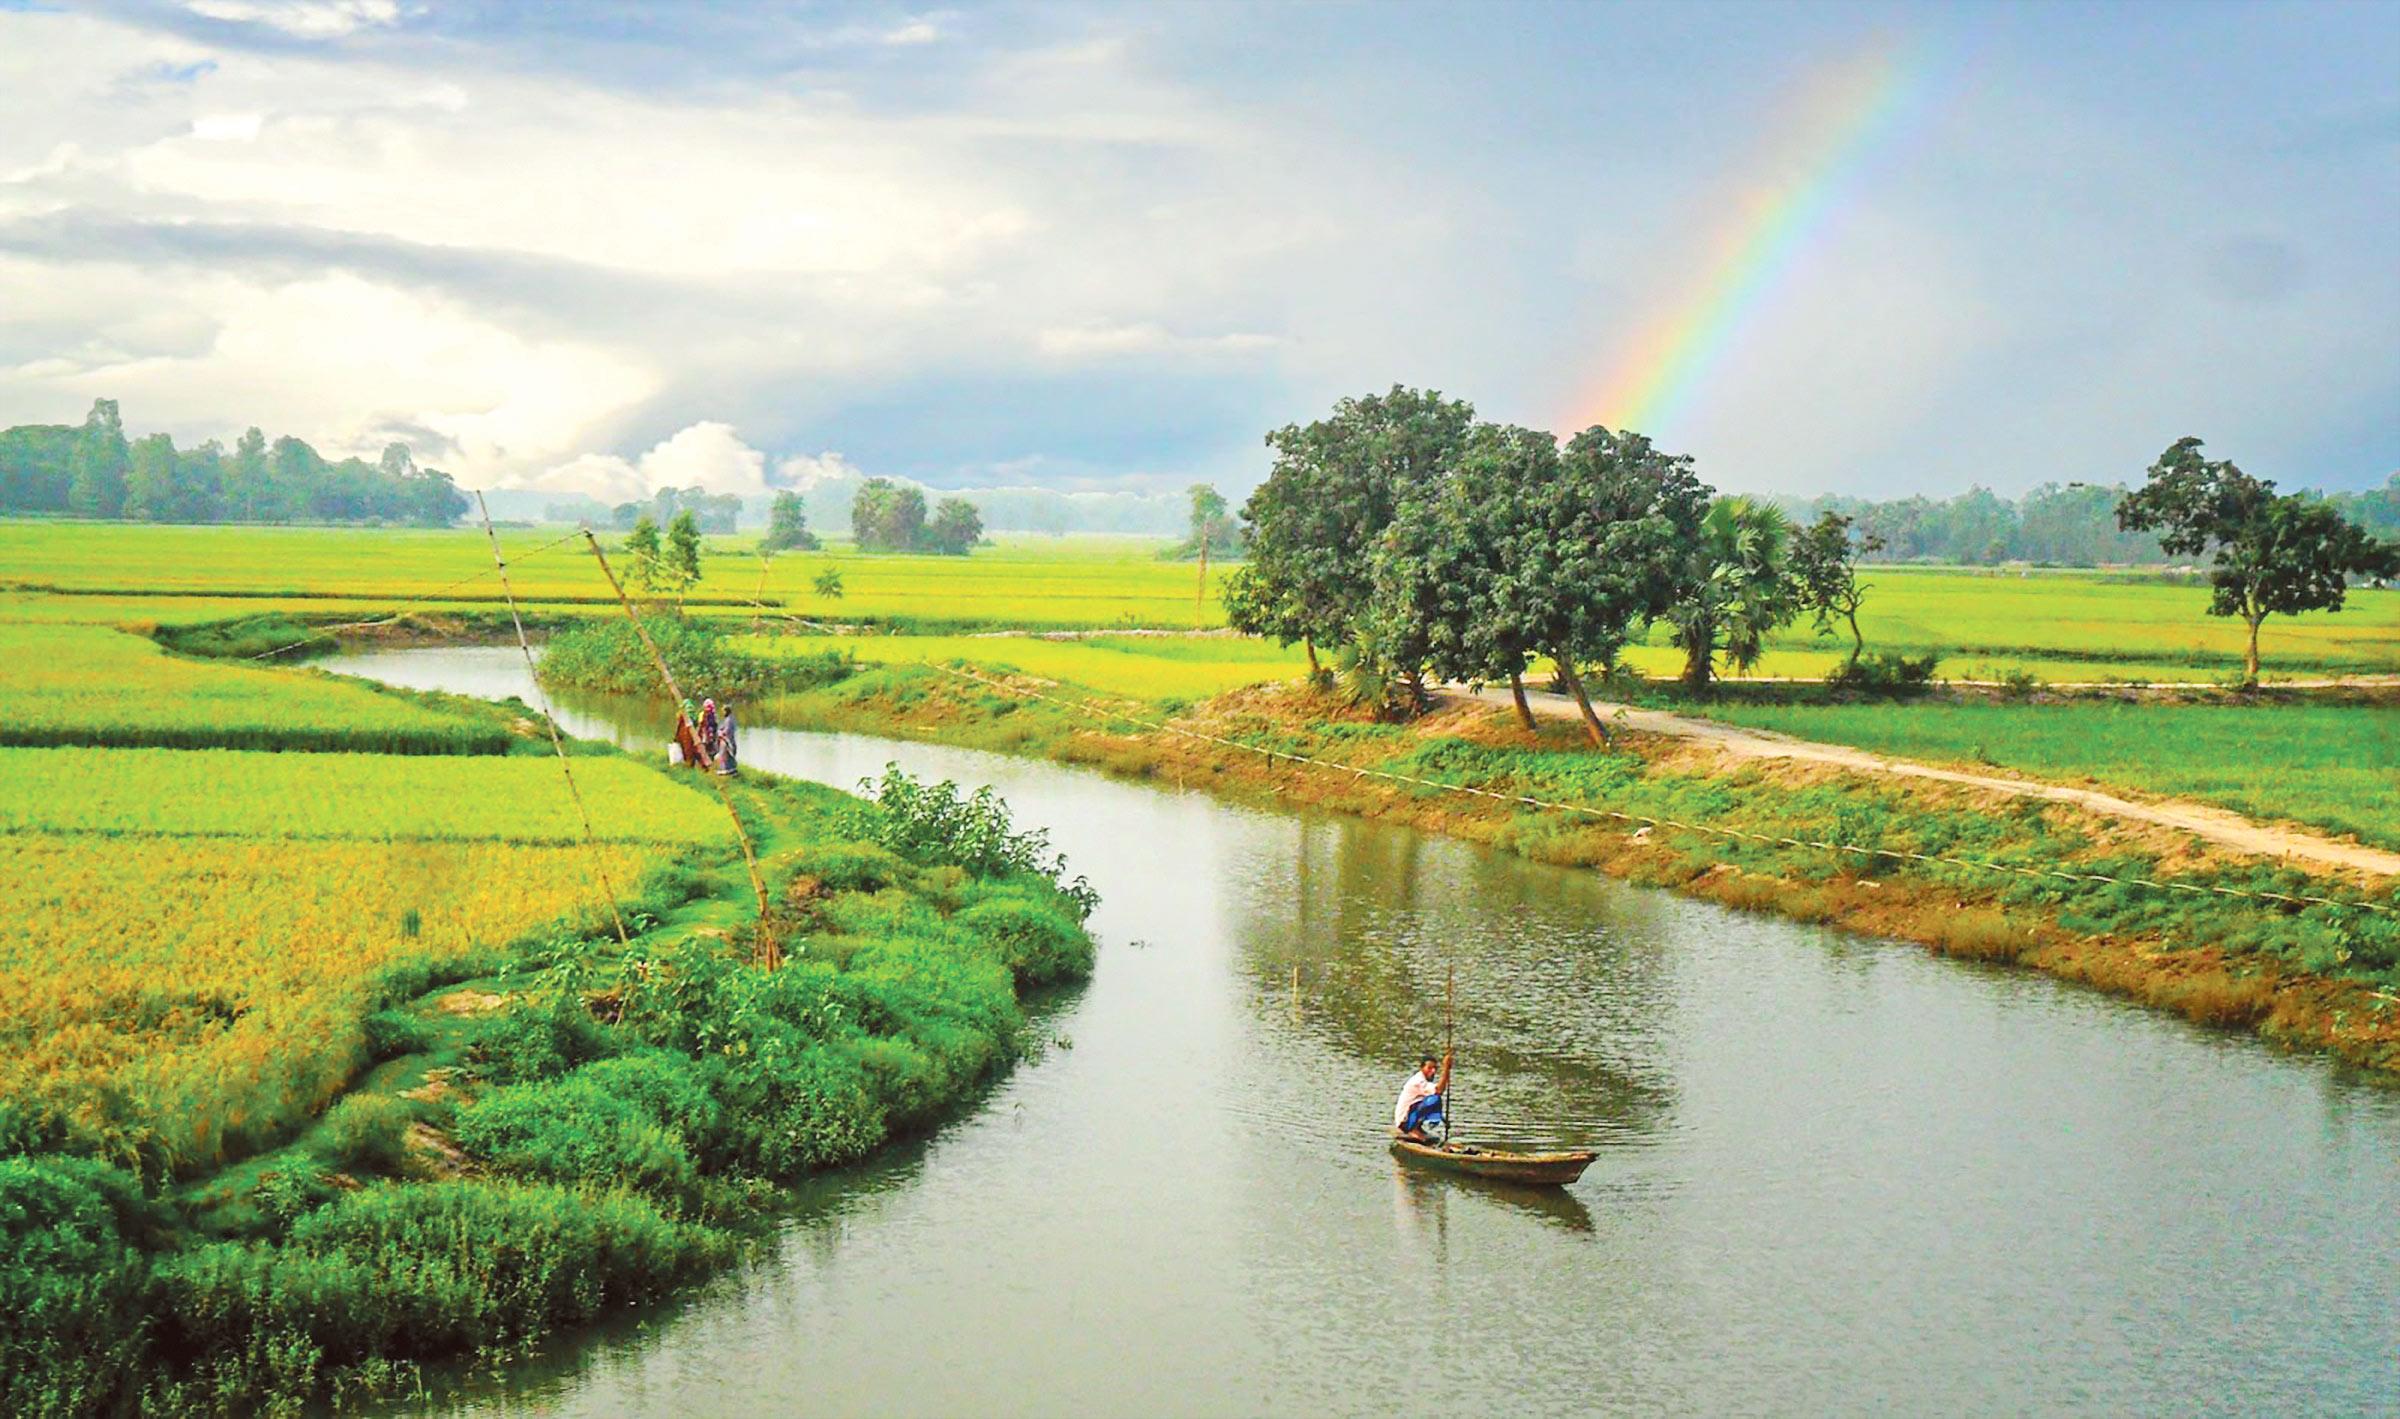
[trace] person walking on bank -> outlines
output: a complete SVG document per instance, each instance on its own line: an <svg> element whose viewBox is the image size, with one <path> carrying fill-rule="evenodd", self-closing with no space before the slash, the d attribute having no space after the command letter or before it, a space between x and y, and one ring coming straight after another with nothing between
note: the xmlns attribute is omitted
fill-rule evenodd
<svg viewBox="0 0 2400 1419"><path fill-rule="evenodd" d="M717 754L715 769L719 775L732 776L738 772L736 735L737 729L734 709L729 699L719 714L717 726Z"/></svg>

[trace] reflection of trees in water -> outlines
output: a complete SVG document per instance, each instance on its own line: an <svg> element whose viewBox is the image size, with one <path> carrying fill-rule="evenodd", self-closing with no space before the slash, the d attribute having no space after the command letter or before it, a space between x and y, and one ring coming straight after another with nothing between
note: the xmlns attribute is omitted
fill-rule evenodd
<svg viewBox="0 0 2400 1419"><path fill-rule="evenodd" d="M1260 844L1230 911L1241 964L1267 1002L1285 1008L1299 967L1301 1010L1275 1009L1279 1027L1296 1029L1394 1080L1424 1052L1441 1048L1446 974L1457 969L1458 1098L1467 1133L1479 1137L1600 1141L1612 1135L1649 1132L1673 1102L1663 1039L1674 1001L1663 954L1665 901L1592 874L1534 864L1488 848L1372 822L1308 819Z"/></svg>

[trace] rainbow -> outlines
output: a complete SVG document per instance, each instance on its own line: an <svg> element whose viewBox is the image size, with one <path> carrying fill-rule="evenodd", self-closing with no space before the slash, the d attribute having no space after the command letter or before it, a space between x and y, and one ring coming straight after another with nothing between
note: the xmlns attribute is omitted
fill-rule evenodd
<svg viewBox="0 0 2400 1419"><path fill-rule="evenodd" d="M1670 427L1812 245L1932 84L1925 57L1881 44L1818 75L1802 92L1797 120L1775 125L1792 138L1770 150L1757 170L1772 176L1752 187L1702 248L1705 254L1687 291L1652 319L1578 400L1568 424L1571 431L1596 423L1656 435Z"/></svg>

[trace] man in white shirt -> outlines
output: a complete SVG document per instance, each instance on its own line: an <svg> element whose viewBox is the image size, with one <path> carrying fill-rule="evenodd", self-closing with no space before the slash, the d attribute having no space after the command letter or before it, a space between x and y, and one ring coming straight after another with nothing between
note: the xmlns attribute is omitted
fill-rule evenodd
<svg viewBox="0 0 2400 1419"><path fill-rule="evenodd" d="M1425 1055L1419 1069L1407 1076L1396 1102L1393 1127L1396 1135L1411 1141L1430 1145L1438 1141L1426 1131L1431 1128L1446 1128L1443 1105L1450 1077L1451 1059L1446 1055L1437 1060L1433 1055Z"/></svg>

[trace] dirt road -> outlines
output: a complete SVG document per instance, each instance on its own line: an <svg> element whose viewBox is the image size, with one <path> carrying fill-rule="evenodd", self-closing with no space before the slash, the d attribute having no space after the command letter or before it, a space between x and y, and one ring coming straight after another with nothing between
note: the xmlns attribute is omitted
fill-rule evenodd
<svg viewBox="0 0 2400 1419"><path fill-rule="evenodd" d="M1888 758L1852 747L1803 740L1771 732L1614 703L1594 702L1602 721L1611 727L1705 743L1732 757L1818 763L1852 771L1934 780L2015 796L2067 803L2099 814L2176 829L2239 852L2381 876L2400 875L2400 853L2335 839L2299 828L2263 824L2228 810L2182 800L2137 800L2106 792ZM1566 696L1528 690L1528 698L1536 715L1573 720L1581 718L1572 700ZM1506 689L1488 689L1475 697L1505 707L1511 701Z"/></svg>

